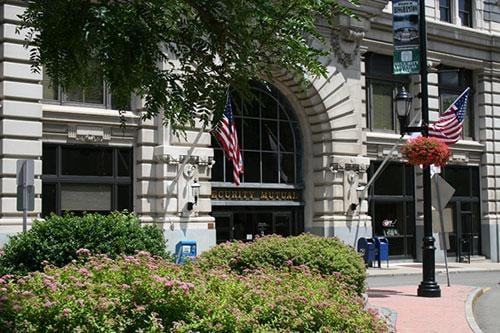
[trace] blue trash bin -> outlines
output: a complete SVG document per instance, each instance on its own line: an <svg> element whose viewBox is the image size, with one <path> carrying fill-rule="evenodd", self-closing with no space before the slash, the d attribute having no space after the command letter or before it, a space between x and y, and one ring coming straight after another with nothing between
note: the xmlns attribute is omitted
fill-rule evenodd
<svg viewBox="0 0 500 333"><path fill-rule="evenodd" d="M375 245L372 239L362 237L358 239L357 247L357 251L363 254L363 258L365 262L366 265L372 267L373 265L373 261L375 261Z"/></svg>
<svg viewBox="0 0 500 333"><path fill-rule="evenodd" d="M179 241L176 245L176 263L179 264L184 264L187 260L191 260L195 258L197 254L197 250L196 241L188 240L181 240L183 241Z"/></svg>
<svg viewBox="0 0 500 333"><path fill-rule="evenodd" d="M374 237L374 241L376 248L376 259L378 263L378 266L380 269L381 265L381 261L384 261L383 260L387 262L387 267L389 267L389 243L387 238L385 237Z"/></svg>

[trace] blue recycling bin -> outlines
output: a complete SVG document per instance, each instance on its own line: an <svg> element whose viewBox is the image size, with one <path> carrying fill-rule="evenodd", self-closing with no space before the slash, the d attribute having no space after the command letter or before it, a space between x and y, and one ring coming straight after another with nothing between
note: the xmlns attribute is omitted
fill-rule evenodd
<svg viewBox="0 0 500 333"><path fill-rule="evenodd" d="M363 258L367 266L373 266L373 261L375 261L375 249L376 251L375 245L373 239L363 237L358 239L357 247L357 251L363 254Z"/></svg>
<svg viewBox="0 0 500 333"><path fill-rule="evenodd" d="M189 260L193 260L196 256L197 254L197 250L196 241L188 240L181 240L183 241L179 241L176 245L176 263L179 264L183 264L187 261Z"/></svg>
<svg viewBox="0 0 500 333"><path fill-rule="evenodd" d="M389 267L389 243L387 238L385 237L374 237L374 241L376 249L376 259L378 263L378 266L380 269L381 265L381 261L384 261L383 260L387 262L387 267Z"/></svg>

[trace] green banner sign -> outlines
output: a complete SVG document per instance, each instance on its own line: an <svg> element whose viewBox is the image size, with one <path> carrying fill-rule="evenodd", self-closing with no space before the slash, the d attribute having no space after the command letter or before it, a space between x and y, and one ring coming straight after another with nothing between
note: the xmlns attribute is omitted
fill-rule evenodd
<svg viewBox="0 0 500 333"><path fill-rule="evenodd" d="M393 37L394 43L393 66L393 71L394 75L418 74L420 70L420 54L419 45L420 41L419 26L419 4L418 0L393 0Z"/></svg>

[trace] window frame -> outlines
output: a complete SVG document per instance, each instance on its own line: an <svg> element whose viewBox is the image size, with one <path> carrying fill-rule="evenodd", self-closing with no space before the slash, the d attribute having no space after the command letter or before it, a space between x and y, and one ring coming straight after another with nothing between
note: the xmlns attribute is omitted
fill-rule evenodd
<svg viewBox="0 0 500 333"><path fill-rule="evenodd" d="M253 103L259 103L258 114L243 115L244 103L239 97L232 96L234 119L236 123L238 132L240 149L244 163L245 165L246 153L259 154L259 180L250 182L246 181L247 174L243 173L241 179L241 186L254 187L258 187L262 186L270 188L303 188L303 163L302 140L299 121L296 117L293 109L287 100L285 96L280 93L278 89L271 85L266 85L253 82L252 89L256 95L261 94L267 94L266 98L271 98L274 103L273 105L276 111L276 117L270 118L262 114L262 107L263 103L253 101L247 102L250 106ZM231 186L232 182L232 166L227 167L231 163L226 159L225 154L217 141L212 136L212 144L211 146L214 150L214 154L222 154L222 179L215 179L212 170L212 182L218 186ZM244 120L259 121L259 148L246 148L245 139L245 127L243 124ZM264 173L263 154L277 154L277 182L265 182ZM264 136L263 125L265 121L276 122L276 138L277 151L266 149L263 146ZM281 175L281 167L283 156L292 156L294 169L294 182L289 182L283 181ZM293 150L281 150L280 126L283 122L289 125L292 134ZM217 161L215 168L220 161Z"/></svg>
<svg viewBox="0 0 500 333"><path fill-rule="evenodd" d="M469 122L469 130L471 133L465 133L462 129L462 139L467 140L475 140L477 136L475 115L474 110L474 74L472 70L447 66L440 66L438 70L438 89L439 111L440 116L445 110L443 106L442 95L445 94L450 94L459 96L465 89L468 85L470 87L471 91L468 102L466 116ZM446 71L458 71L458 85L449 85L442 83L441 73ZM472 134L472 136L468 135Z"/></svg>
<svg viewBox="0 0 500 333"><path fill-rule="evenodd" d="M392 58L392 56L374 53L368 53L365 58L365 75L366 97L366 125L369 130L375 132L395 133L399 131L399 124L395 107L395 97L399 89L404 86L409 91L410 79L408 75L392 75L392 66L389 75L382 75L372 72L370 68L374 67L373 60L379 57ZM382 82L385 84L391 84L393 89L392 94L392 129L382 129L374 128L373 123L373 82Z"/></svg>
<svg viewBox="0 0 500 333"><path fill-rule="evenodd" d="M462 0L458 0L457 8L458 12L458 22L459 22L461 26L468 27L472 28L474 24L474 20L473 16L474 10L474 5L472 1L470 0ZM463 13L468 16L469 21L468 24L464 24L461 16ZM469 5L469 9L468 11L465 9L466 5L467 4ZM464 5L464 9L462 9L461 5L462 1L463 1Z"/></svg>
<svg viewBox="0 0 500 333"><path fill-rule="evenodd" d="M46 70L42 70L42 77L41 84L43 89L42 94L41 102L45 104L61 105L74 106L81 106L94 108L109 109L115 109L113 106L111 92L108 86L104 80L102 82L102 88L103 102L99 103L81 102L69 100L67 92L63 90L61 86L58 85L54 88L52 82L45 71ZM45 98L44 94L45 90L45 82L48 82L47 87L53 89L54 89L55 95L57 95L57 99ZM85 87L79 87L84 95L85 92ZM131 108L131 100L127 108L129 111Z"/></svg>
<svg viewBox="0 0 500 333"><path fill-rule="evenodd" d="M438 4L439 10L439 20L442 22L453 23L453 7L452 0L444 0L447 1L447 6L443 6L441 2L443 0L439 0L439 6ZM446 20L442 18L443 10L443 9L446 11L448 19Z"/></svg>
<svg viewBox="0 0 500 333"><path fill-rule="evenodd" d="M42 186L47 185L54 185L56 193L55 200L55 214L60 215L64 212L61 209L61 190L63 184L80 184L111 185L111 211L118 210L118 192L120 186L129 186L129 200L128 205L131 212L133 209L134 187L133 181L134 173L134 152L133 147L117 147L84 145L49 143L43 143L42 155L45 149L50 147L55 148L55 156L56 160L55 167L55 174L46 174L42 169ZM64 175L62 172L63 168L62 163L62 150L66 147L70 148L95 149L106 149L112 151L112 165L111 163L112 172L112 176L100 176ZM119 176L119 150L127 150L130 154L130 176ZM42 210L41 214L43 219L45 213L43 207L43 190L42 193Z"/></svg>

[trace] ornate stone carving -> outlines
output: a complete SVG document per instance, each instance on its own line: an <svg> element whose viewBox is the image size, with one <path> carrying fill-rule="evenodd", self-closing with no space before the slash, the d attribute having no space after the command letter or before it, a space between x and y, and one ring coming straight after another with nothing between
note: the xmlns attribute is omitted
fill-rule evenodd
<svg viewBox="0 0 500 333"><path fill-rule="evenodd" d="M332 29L331 45L338 62L339 63L346 68L352 65L354 60L358 54L361 41L365 36L363 29L357 28L340 26Z"/></svg>
<svg viewBox="0 0 500 333"><path fill-rule="evenodd" d="M106 141L111 141L111 129L107 128L90 126L81 126L70 125L68 128L68 139L84 143L102 143Z"/></svg>

